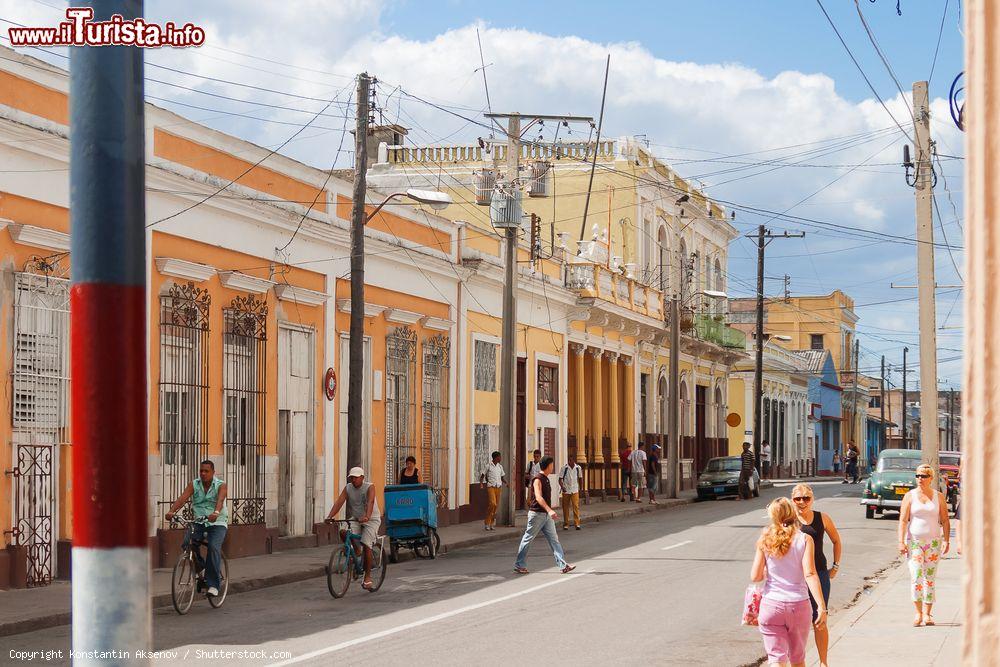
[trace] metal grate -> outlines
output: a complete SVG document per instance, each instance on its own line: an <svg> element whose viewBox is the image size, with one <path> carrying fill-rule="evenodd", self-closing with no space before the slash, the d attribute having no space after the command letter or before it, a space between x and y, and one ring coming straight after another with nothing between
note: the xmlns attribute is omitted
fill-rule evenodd
<svg viewBox="0 0 1000 667"><path fill-rule="evenodd" d="M491 453L497 449L499 437L498 426L490 424L474 424L474 439L473 466L474 478L477 482L479 478L487 469L488 465L491 461ZM506 461L503 465L510 465Z"/></svg>
<svg viewBox="0 0 1000 667"><path fill-rule="evenodd" d="M207 458L208 351L210 294L190 283L174 284L160 299L159 436L159 446L161 461L161 516L180 495L187 484L197 478L200 461ZM183 510L185 517L191 518L190 503Z"/></svg>
<svg viewBox="0 0 1000 667"><path fill-rule="evenodd" d="M438 492L442 498L447 498L449 478L448 439L450 344L450 338L443 334L423 340L423 365L422 418L423 424L422 469L425 483L431 484Z"/></svg>
<svg viewBox="0 0 1000 667"><path fill-rule="evenodd" d="M224 309L224 356L223 389L225 417L224 424L225 476L232 505L232 524L259 524L265 521L265 485L264 481L266 402L266 340L267 304L262 300L249 295L234 299L230 308Z"/></svg>
<svg viewBox="0 0 1000 667"><path fill-rule="evenodd" d="M417 340L415 331L406 325L394 328L386 339L386 443L385 476L386 483L394 482L407 456L415 455L415 374Z"/></svg>
<svg viewBox="0 0 1000 667"><path fill-rule="evenodd" d="M496 391L497 344L484 341L475 341L474 350L474 356L475 390L492 392Z"/></svg>
<svg viewBox="0 0 1000 667"><path fill-rule="evenodd" d="M57 446L68 443L69 333L69 281L47 275L24 272L15 275L12 415L13 465L13 524L10 532L14 544L25 548L27 559L27 586L32 587L50 584L53 574L57 493L54 483ZM48 271L56 267L42 262L41 269Z"/></svg>

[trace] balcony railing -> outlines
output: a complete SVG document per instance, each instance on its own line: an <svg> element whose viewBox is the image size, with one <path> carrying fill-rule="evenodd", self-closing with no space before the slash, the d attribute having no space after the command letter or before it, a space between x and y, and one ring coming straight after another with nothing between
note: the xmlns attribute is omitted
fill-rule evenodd
<svg viewBox="0 0 1000 667"><path fill-rule="evenodd" d="M495 144L492 153L477 145L397 146L388 146L388 162L399 165L422 163L450 163L491 161L495 159L502 163L506 160L507 147L502 144ZM614 159L616 155L616 140L603 140L599 142L563 142L553 145L522 144L520 148L521 158L527 160L551 160L565 158L581 160L593 157L595 149L599 159Z"/></svg>
<svg viewBox="0 0 1000 667"><path fill-rule="evenodd" d="M659 320L663 320L663 298L660 292L599 264L587 263L567 264L565 282L566 287L576 291L582 296L599 298L630 310Z"/></svg>
<svg viewBox="0 0 1000 667"><path fill-rule="evenodd" d="M696 315L694 325L695 334L699 339L729 348L745 349L746 341L746 336L744 332L728 326L714 316L706 315Z"/></svg>

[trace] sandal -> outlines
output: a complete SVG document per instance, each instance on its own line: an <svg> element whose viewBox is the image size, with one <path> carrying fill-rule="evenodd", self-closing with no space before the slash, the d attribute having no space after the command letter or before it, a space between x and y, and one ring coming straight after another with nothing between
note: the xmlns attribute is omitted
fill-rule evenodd
<svg viewBox="0 0 1000 667"><path fill-rule="evenodd" d="M568 564L560 571L564 574L567 574L571 572L577 568L575 567L577 566Z"/></svg>
<svg viewBox="0 0 1000 667"><path fill-rule="evenodd" d="M526 569L528 568L520 567L514 567L514 572L520 574L527 574L530 572Z"/></svg>
<svg viewBox="0 0 1000 667"><path fill-rule="evenodd" d="M924 616L923 625L926 626L935 626L934 618L930 615L926 615Z"/></svg>
<svg viewBox="0 0 1000 667"><path fill-rule="evenodd" d="M923 623L923 619L922 615L918 613L915 617L913 623L913 627L920 627Z"/></svg>
<svg viewBox="0 0 1000 667"><path fill-rule="evenodd" d="M369 591L373 590L374 586L374 583L370 580L366 580L368 581L363 581L362 586L362 588Z"/></svg>

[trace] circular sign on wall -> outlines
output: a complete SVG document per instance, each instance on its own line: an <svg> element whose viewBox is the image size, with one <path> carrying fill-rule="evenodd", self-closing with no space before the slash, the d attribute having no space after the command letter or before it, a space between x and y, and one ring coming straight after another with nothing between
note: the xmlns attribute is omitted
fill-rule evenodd
<svg viewBox="0 0 1000 667"><path fill-rule="evenodd" d="M336 395L337 379L335 370L332 367L327 369L324 378L324 392L328 401L332 401Z"/></svg>
<svg viewBox="0 0 1000 667"><path fill-rule="evenodd" d="M727 425L734 428L739 426L742 420L740 414L733 412L726 417L726 421Z"/></svg>

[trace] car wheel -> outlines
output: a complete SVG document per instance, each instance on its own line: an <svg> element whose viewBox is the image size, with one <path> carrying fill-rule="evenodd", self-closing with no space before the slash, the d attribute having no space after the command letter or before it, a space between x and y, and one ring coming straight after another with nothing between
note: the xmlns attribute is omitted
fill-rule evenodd
<svg viewBox="0 0 1000 667"><path fill-rule="evenodd" d="M873 507L869 506L867 507L866 508L866 519L874 519L875 515L875 511Z"/></svg>

